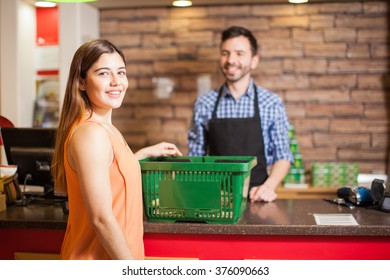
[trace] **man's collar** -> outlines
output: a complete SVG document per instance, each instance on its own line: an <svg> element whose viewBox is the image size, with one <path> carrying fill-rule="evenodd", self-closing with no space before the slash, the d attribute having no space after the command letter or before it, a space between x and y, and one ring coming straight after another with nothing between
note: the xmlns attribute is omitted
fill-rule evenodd
<svg viewBox="0 0 390 280"><path fill-rule="evenodd" d="M252 100L254 97L255 89L255 85L253 80L251 77L248 88L243 96L245 96L245 95L251 98ZM228 87L226 81L222 89L222 97L228 97L226 96L233 97L231 93L229 88Z"/></svg>

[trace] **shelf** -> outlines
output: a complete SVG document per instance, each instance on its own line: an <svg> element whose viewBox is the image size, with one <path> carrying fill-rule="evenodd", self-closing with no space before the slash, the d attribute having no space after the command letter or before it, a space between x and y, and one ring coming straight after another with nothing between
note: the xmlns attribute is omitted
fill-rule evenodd
<svg viewBox="0 0 390 280"><path fill-rule="evenodd" d="M304 199L331 198L336 197L337 187L316 187L310 186L307 188L290 188L278 187L276 190L277 196L278 194L278 199Z"/></svg>

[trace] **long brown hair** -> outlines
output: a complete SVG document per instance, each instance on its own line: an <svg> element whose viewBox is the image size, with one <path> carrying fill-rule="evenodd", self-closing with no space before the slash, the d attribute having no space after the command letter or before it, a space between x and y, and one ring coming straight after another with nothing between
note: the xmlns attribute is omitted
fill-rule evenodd
<svg viewBox="0 0 390 280"><path fill-rule="evenodd" d="M80 90L80 83L87 77L87 72L100 57L103 54L117 52L122 58L125 64L125 59L122 51L109 41L104 39L99 39L87 42L80 46L74 55L70 68L60 120L57 131L54 153L52 164L52 172L54 180L55 192L59 194L67 194L67 187L64 163L64 148L65 142L72 128L79 123L86 114L92 115L92 109L86 92Z"/></svg>

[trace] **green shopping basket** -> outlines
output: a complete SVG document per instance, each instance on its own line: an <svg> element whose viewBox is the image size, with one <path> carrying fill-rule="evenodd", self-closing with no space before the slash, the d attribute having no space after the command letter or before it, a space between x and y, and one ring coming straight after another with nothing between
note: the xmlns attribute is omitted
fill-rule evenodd
<svg viewBox="0 0 390 280"><path fill-rule="evenodd" d="M140 161L142 176L142 182L145 211L149 221L162 222L175 222L179 221L215 223L237 223L246 208L250 179L251 169L257 164L256 157L248 156L211 156L199 157L183 156L181 157L162 157L145 159Z"/></svg>

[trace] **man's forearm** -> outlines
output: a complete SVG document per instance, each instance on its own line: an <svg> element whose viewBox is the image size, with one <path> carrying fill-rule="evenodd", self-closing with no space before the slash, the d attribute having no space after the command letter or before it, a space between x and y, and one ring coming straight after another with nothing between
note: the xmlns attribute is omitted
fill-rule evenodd
<svg viewBox="0 0 390 280"><path fill-rule="evenodd" d="M285 160L281 160L276 162L275 162L272 167L269 175L268 178L264 183L264 185L266 185L270 187L275 190L280 184L288 173L291 165L289 161Z"/></svg>

